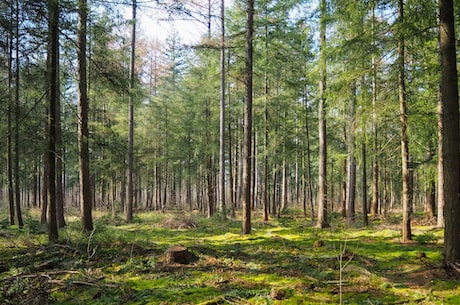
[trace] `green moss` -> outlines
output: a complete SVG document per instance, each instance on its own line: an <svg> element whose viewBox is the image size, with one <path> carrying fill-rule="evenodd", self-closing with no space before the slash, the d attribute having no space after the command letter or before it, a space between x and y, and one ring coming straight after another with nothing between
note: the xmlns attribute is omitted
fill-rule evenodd
<svg viewBox="0 0 460 305"><path fill-rule="evenodd" d="M425 252L428 264L437 265L441 262L442 244L432 242L400 244L398 228L393 225L362 229L356 226L344 226L338 218L333 220L334 226L327 230L318 230L303 218L296 218L296 211L288 211L289 215L266 223L255 217L253 234L245 236L240 235L240 220L209 219L190 213L139 213L132 224L127 224L118 217L101 217L95 222L97 230L91 235L82 233L79 220L69 221L67 227L60 232L61 239L59 245L48 245L46 234L41 233L33 219L29 221L30 229L24 230L7 226L1 229L9 238L0 238L0 255L2 259L0 281L12 276L50 272L54 283L51 298L55 304L291 304L338 304L340 297L338 288L341 251L346 250L348 255L342 262L342 266L350 261L343 271L343 304L383 304L400 303L414 304L421 300L428 304L458 304L460 281L446 280L445 273L421 273L428 267L417 258L417 252ZM164 258L165 250L174 245L184 245L199 258L190 265L168 264ZM415 234L433 240L442 235L442 230L425 227L414 227ZM270 296L271 288L286 289L286 297L274 301ZM195 226L187 227L180 226L182 219L192 222ZM69 270L79 274L51 273L56 271ZM87 282L91 285L71 285L72 281ZM313 243L321 239L325 245L315 248ZM425 281L419 280L425 276L433 276Z"/></svg>

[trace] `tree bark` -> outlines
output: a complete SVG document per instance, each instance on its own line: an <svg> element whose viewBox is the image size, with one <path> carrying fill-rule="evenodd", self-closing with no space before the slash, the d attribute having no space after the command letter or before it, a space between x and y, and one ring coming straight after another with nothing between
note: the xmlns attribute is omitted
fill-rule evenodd
<svg viewBox="0 0 460 305"><path fill-rule="evenodd" d="M59 11L59 0L48 0L49 20L49 28L48 65L48 94L49 102L48 125L48 130L49 134L48 139L48 195L49 217L49 241L56 241L58 238L58 232L56 212L56 161L55 151L56 145L55 141L56 131L56 124L55 120L56 114L56 106L58 90L58 52L59 48L58 39L59 33L58 29Z"/></svg>
<svg viewBox="0 0 460 305"><path fill-rule="evenodd" d="M79 99L78 110L79 114L78 121L79 167L80 191L80 202L83 231L93 231L92 212L92 201L91 186L89 166L90 159L89 156L89 140L88 121L89 103L87 94L87 66L86 62L87 34L87 13L88 11L87 0L79 0L79 22L78 45L77 54L78 52L78 89Z"/></svg>
<svg viewBox="0 0 460 305"><path fill-rule="evenodd" d="M349 116L348 137L348 157L347 182L346 202L347 210L347 218L349 222L353 222L355 219L355 206L356 184L356 170L355 145L355 129L356 87L356 81L353 81L351 88L351 100Z"/></svg>
<svg viewBox="0 0 460 305"><path fill-rule="evenodd" d="M134 191L134 99L135 73L135 60L136 32L136 13L137 7L136 0L133 0L132 5L132 29L131 46L130 69L130 86L129 99L128 128L128 195L128 200L126 208L126 222L130 223L133 217Z"/></svg>
<svg viewBox="0 0 460 305"><path fill-rule="evenodd" d="M366 157L367 152L365 140L364 138L363 141L361 149L362 161L362 202L363 222L363 226L366 227L368 226L368 210L367 206L368 206L367 202L368 198L367 193L367 155Z"/></svg>
<svg viewBox="0 0 460 305"><path fill-rule="evenodd" d="M426 209L425 207L426 216L427 220L433 220L435 216L435 210L436 190L436 185L434 180L428 182L428 187L427 185L425 193L426 201Z"/></svg>
<svg viewBox="0 0 460 305"><path fill-rule="evenodd" d="M20 21L19 16L20 16L19 7L19 0L16 0L16 21L15 30L16 34L15 53L16 68L15 75L15 128L14 152L15 157L14 166L15 179L14 177L15 191L15 198L16 214L18 221L18 226L23 227L24 225L22 216L21 205L20 178L20 174L19 159L20 159L19 144L20 139L19 134L20 101L19 93L20 79L20 62L19 51L20 43L19 45L20 37L19 25Z"/></svg>
<svg viewBox="0 0 460 305"><path fill-rule="evenodd" d="M57 154L56 163L56 201L57 221L58 227L61 228L65 227L64 206L64 190L63 179L64 175L63 170L63 146L62 139L61 116L61 101L60 97L59 90L57 95L56 106L56 156ZM60 88L60 80L58 77L58 82L57 87ZM58 63L59 61L59 52L58 54ZM59 74L59 65L58 67L58 76Z"/></svg>
<svg viewBox="0 0 460 305"><path fill-rule="evenodd" d="M400 110L401 136L401 147L402 169L402 205L403 209L402 232L402 238L403 242L412 240L411 225L411 182L410 184L411 176L409 165L409 142L407 132L408 119L407 116L406 94L405 75L405 39L403 34L399 33L398 52L398 87ZM400 27L401 29L404 25L404 0L398 0L398 15Z"/></svg>
<svg viewBox="0 0 460 305"><path fill-rule="evenodd" d="M246 42L245 73L245 86L244 123L243 149L242 190L242 206L243 210L242 223L242 234L251 234L251 211L252 207L251 188L251 181L252 175L251 171L252 167L252 118L253 86L253 47L254 25L254 0L248 0L246 11L247 16L246 25Z"/></svg>
<svg viewBox="0 0 460 305"><path fill-rule="evenodd" d="M314 207L313 196L312 173L311 159L310 140L310 136L308 114L309 110L308 103L308 92L309 91L305 90L305 103L304 101L305 109L305 129L306 151L306 160L307 174L306 172L307 186L306 185L308 198L310 208L312 224L315 219Z"/></svg>
<svg viewBox="0 0 460 305"><path fill-rule="evenodd" d="M457 73L455 29L454 26L455 22L453 4L453 0L439 0L439 9L440 23L439 27L440 39L441 77L440 89L441 97L439 107L439 112L441 119L440 131L442 135L441 150L442 168L443 184L441 185L444 197L444 215L445 219L444 242L444 259L447 264L452 264L460 260L460 223L460 200L459 193L460 189L459 178L459 172L460 168L459 163L460 148L459 123L458 78Z"/></svg>
<svg viewBox="0 0 460 305"><path fill-rule="evenodd" d="M325 53L326 41L326 0L321 0L320 5L321 16L320 19L320 75L320 96L318 108L319 134L319 166L318 173L319 171L318 190L318 212L317 227L322 228L328 227L327 204L328 199L327 194L327 150L326 127L325 108L326 98L325 94L326 86L326 57Z"/></svg>
<svg viewBox="0 0 460 305"><path fill-rule="evenodd" d="M15 222L14 196L13 161L13 146L12 137L13 131L12 124L13 102L13 91L12 93L13 79L12 60L13 52L13 39L12 37L13 35L10 31L8 39L8 91L9 95L8 102L7 129L7 165L8 187L9 216L9 224L14 226Z"/></svg>
<svg viewBox="0 0 460 305"><path fill-rule="evenodd" d="M219 203L219 207L222 218L226 220L226 209L225 186L225 88L225 72L226 74L225 65L225 0L221 0L220 14L221 28L221 39L220 62L220 105L219 136Z"/></svg>
<svg viewBox="0 0 460 305"><path fill-rule="evenodd" d="M377 69L375 61L375 57L373 55L372 60L372 105L373 109L372 120L373 153L372 164L372 197L370 209L370 213L373 217L378 214L379 202L379 174L378 151L378 129L376 109L377 105ZM375 46L375 5L372 8L372 27L373 43Z"/></svg>

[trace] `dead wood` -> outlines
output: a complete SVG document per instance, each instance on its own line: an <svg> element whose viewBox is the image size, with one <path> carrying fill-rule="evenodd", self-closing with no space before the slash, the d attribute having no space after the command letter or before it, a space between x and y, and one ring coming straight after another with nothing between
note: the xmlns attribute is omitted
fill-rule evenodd
<svg viewBox="0 0 460 305"><path fill-rule="evenodd" d="M197 257L189 251L186 247L180 246L172 246L166 251L165 255L165 259L167 263L189 264L195 261L196 261Z"/></svg>

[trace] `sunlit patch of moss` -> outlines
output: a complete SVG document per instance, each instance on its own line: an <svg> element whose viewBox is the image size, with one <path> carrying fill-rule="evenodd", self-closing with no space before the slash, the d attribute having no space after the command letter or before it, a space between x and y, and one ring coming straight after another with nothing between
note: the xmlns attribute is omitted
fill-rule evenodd
<svg viewBox="0 0 460 305"><path fill-rule="evenodd" d="M1 273L3 277L31 272L42 261L51 262L52 268L72 270L98 270L94 287L54 287L53 296L58 304L239 304L338 304L339 261L341 248L351 252L351 262L343 271L343 304L369 304L414 303L421 299L427 304L454 304L458 301L454 295L460 294L458 281L441 279L423 282L417 285L411 282L410 274L419 274L427 266L417 258L417 252L422 251L426 254L428 263L435 265L440 264L442 248L439 243L417 244L401 244L399 238L399 227L394 224L373 224L367 229L342 224L339 219L334 219L332 229L320 230L312 227L310 221L291 214L286 217L272 219L267 223L255 217L253 235L240 235L240 220L223 221L202 217L195 213L139 213L132 224L99 215L93 235L82 233L78 217L61 231L60 244L55 246L47 244L47 234L7 227L0 232L12 233L12 239L19 247L14 246L8 239L0 238L0 252L3 258L8 258L8 272ZM178 244L188 247L199 259L189 265L167 264L164 259L165 249ZM162 223L171 218L182 219L192 219L197 227L174 229L163 227ZM275 300L270 297L270 290L274 288L284 288L289 292L284 300ZM437 236L442 234L442 230L417 227L413 230L418 234L429 232ZM57 281L73 279L68 276L58 276ZM324 244L316 248L313 243L320 239ZM55 256L60 259L54 263L49 256ZM88 250L95 250L94 256L89 257Z"/></svg>

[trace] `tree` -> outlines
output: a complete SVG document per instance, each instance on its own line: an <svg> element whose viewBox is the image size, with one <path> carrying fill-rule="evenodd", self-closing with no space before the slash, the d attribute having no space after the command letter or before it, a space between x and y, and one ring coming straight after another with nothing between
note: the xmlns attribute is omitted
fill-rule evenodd
<svg viewBox="0 0 460 305"><path fill-rule="evenodd" d="M49 241L56 241L58 238L57 215L56 210L56 158L55 153L56 145L55 141L56 131L56 107L58 91L58 76L59 28L59 0L48 0L49 19L48 23L49 29L48 56L48 102L49 106L48 115L48 163L48 189L49 223Z"/></svg>
<svg viewBox="0 0 460 305"><path fill-rule="evenodd" d="M459 107L458 84L455 37L453 0L439 0L439 22L441 72L439 110L440 122L439 128L442 139L439 158L442 164L441 168L443 180L441 187L444 197L444 214L445 220L444 243L444 260L448 265L460 261L460 241L458 237L460 234L460 201L459 192L460 188L459 179L459 159L460 149L459 144L460 140L459 131Z"/></svg>
<svg viewBox="0 0 460 305"><path fill-rule="evenodd" d="M20 166L19 168L20 160L19 144L20 138L19 134L20 132L19 127L20 107L20 62L19 52L20 40L20 25L19 27L20 19L20 13L19 0L15 1L16 10L15 8L16 13L15 36L16 36L15 45L15 62L16 67L15 72L15 109L14 113L15 117L14 152L15 157L14 166L14 170L15 174L14 178L15 188L15 199L16 213L18 221L18 226L23 227L24 225L22 217L21 204L20 179Z"/></svg>
<svg viewBox="0 0 460 305"><path fill-rule="evenodd" d="M406 102L405 64L405 38L401 28L404 26L404 0L398 0L398 14L400 30L398 42L398 92L400 108L401 138L402 178L402 205L403 209L402 232L402 238L404 242L412 239L411 228L411 183L409 163L409 142L407 132L408 118Z"/></svg>
<svg viewBox="0 0 460 305"><path fill-rule="evenodd" d="M349 222L353 222L355 218L355 203L356 181L356 171L355 144L355 132L356 124L355 120L356 110L355 112L356 104L356 82L354 81L351 86L352 93L349 114L349 119L350 119L347 136L348 136L348 141L347 146L348 150L347 157L347 163L348 167L347 172L347 188L346 195L347 217Z"/></svg>
<svg viewBox="0 0 460 305"><path fill-rule="evenodd" d="M376 106L377 104L377 67L375 55L373 55L372 58L372 113L372 137L373 141L372 146L373 153L372 164L372 196L370 208L370 213L373 217L378 213L379 203L379 178L378 141L378 135L377 112ZM376 21L375 14L375 2L373 2L371 10L372 10L371 31L372 29L372 46L374 50L376 47L376 32L375 25Z"/></svg>
<svg viewBox="0 0 460 305"><path fill-rule="evenodd" d="M80 193L80 200L83 231L93 231L92 212L92 200L90 174L89 140L88 119L89 105L87 83L87 24L87 13L88 11L87 0L79 0L79 21L78 44L77 52L78 56L78 92L79 96L78 111L78 133L79 167Z"/></svg>
<svg viewBox="0 0 460 305"><path fill-rule="evenodd" d="M244 115L243 159L242 180L242 205L243 209L242 224L242 234L251 234L251 219L252 201L251 194L252 164L253 160L252 151L252 118L253 86L253 47L254 25L254 0L248 0L246 10L246 45L245 68L245 92Z"/></svg>
<svg viewBox="0 0 460 305"><path fill-rule="evenodd" d="M136 11L137 9L136 0L133 0L132 5L132 28L131 47L130 68L129 97L128 130L128 201L126 209L126 220L128 223L132 221L133 214L134 184L134 97L135 75L136 35Z"/></svg>
<svg viewBox="0 0 460 305"><path fill-rule="evenodd" d="M318 108L319 144L319 159L318 164L319 168L318 171L319 175L318 186L318 210L317 227L322 228L328 227L327 204L328 200L327 195L327 147L326 124L325 108L326 98L326 23L327 5L326 0L321 0L320 3L320 57L319 61L320 77L319 103Z"/></svg>
<svg viewBox="0 0 460 305"><path fill-rule="evenodd" d="M8 96L7 119L7 166L8 188L9 216L9 221L12 226L15 222L14 196L13 173L13 145L12 140L13 130L12 126L13 126L12 118L13 110L13 56L13 36L12 29L8 29L7 41L8 63Z"/></svg>
<svg viewBox="0 0 460 305"><path fill-rule="evenodd" d="M221 0L220 16L221 26L221 39L220 62L220 98L219 141L219 199L220 203L219 206L221 214L224 219L226 218L226 209L225 186L225 91L226 89L225 74L226 73L225 68L225 1Z"/></svg>

